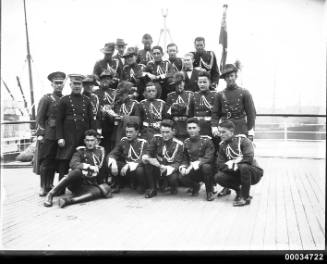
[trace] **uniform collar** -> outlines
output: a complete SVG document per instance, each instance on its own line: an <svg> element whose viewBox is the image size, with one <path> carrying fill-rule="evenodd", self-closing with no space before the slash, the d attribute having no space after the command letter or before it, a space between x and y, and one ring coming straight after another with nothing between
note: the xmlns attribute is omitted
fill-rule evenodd
<svg viewBox="0 0 327 264"><path fill-rule="evenodd" d="M200 140L200 135L198 135L194 137L190 137L190 139L192 142L196 142Z"/></svg>
<svg viewBox="0 0 327 264"><path fill-rule="evenodd" d="M62 97L62 92L59 92L55 91L54 90L53 95L59 96L57 97Z"/></svg>
<svg viewBox="0 0 327 264"><path fill-rule="evenodd" d="M227 87L226 86L226 90L234 90L240 87L236 86L238 85L236 83L235 85Z"/></svg>

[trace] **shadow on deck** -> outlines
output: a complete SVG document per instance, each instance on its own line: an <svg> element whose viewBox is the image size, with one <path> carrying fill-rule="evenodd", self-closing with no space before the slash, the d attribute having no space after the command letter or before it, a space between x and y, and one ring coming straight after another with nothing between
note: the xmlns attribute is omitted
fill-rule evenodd
<svg viewBox="0 0 327 264"><path fill-rule="evenodd" d="M306 250L325 249L325 160L301 159L260 158L259 162L265 170L265 174L261 181L250 190L254 198L250 206L236 208L232 206L233 194L228 197L210 202L206 202L203 186L199 197L189 197L181 187L178 195L161 194L153 199L145 199L127 188L110 199L104 199L70 206L61 210L58 206L56 197L52 208L43 208L43 199L37 195L39 178L31 172L31 168L2 169L2 187L1 191L2 209L2 249L29 250L287 250L291 249Z"/></svg>

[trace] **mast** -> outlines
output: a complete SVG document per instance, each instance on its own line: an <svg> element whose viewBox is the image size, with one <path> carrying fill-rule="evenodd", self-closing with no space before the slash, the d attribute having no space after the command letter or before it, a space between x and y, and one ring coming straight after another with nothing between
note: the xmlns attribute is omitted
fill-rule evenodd
<svg viewBox="0 0 327 264"><path fill-rule="evenodd" d="M32 73L31 56L30 51L29 38L27 22L26 7L26 5L25 0L23 0L24 6L25 25L26 35L27 54L28 67L29 77L30 94L31 100L31 113L30 118L31 120L35 120L36 117L35 112L34 95L33 84ZM33 126L32 128L34 128Z"/></svg>

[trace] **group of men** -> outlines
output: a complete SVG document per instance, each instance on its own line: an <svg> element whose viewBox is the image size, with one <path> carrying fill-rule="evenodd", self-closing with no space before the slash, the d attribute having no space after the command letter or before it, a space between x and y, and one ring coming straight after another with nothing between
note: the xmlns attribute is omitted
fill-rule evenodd
<svg viewBox="0 0 327 264"><path fill-rule="evenodd" d="M182 58L177 58L178 46L172 43L167 46L168 60L163 60L163 49L159 46L152 46L152 38L148 33L141 38L145 48L139 51L133 47L126 48L127 44L121 39L117 39L116 43L107 43L102 50L105 58L95 63L93 75L69 74L71 94L63 96L62 92L67 75L62 72L51 73L48 77L54 92L47 94L39 101L37 118L38 154L35 159L39 167L41 186L40 196L46 196L44 206L52 206L53 196L63 194L68 186L74 197L59 199L60 208L70 204L102 197L112 197L112 193L118 193L123 188L128 186L149 198L156 196L158 191L177 194L179 186L189 187L188 191L194 196L199 195L200 183L204 181L207 201L215 200L214 187L217 183L224 187L217 197L229 195L232 188L236 193L234 205L239 206L250 204L250 186L257 183L263 175L263 171L254 159L253 140L256 111L250 92L236 85L238 68L232 64L226 64L220 75L215 55L212 51L205 51L205 38L197 37L194 42L195 52L186 53ZM217 93L216 88L220 78L225 79L227 86L223 91ZM59 172L59 183L53 188L54 172ZM117 54L113 56L116 48Z"/></svg>

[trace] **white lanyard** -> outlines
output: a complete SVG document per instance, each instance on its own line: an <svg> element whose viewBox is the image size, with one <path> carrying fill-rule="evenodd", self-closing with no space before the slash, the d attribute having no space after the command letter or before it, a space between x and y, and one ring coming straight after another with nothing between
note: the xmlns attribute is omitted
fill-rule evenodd
<svg viewBox="0 0 327 264"><path fill-rule="evenodd" d="M131 143L130 146L128 153L128 158L129 158L134 161L136 161L140 159L143 149L144 143L144 141L142 141L140 149L140 151L139 155L137 154L132 145ZM133 157L134 154L134 157L137 157L135 158L133 158Z"/></svg>

